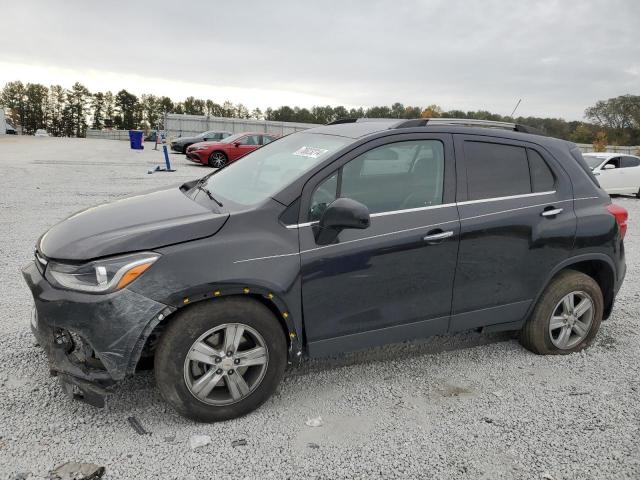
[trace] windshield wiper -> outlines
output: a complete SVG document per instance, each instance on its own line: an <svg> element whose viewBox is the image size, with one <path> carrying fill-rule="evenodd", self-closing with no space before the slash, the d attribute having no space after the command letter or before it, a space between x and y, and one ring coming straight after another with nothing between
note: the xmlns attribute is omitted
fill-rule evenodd
<svg viewBox="0 0 640 480"><path fill-rule="evenodd" d="M212 200L218 205L223 208L223 204L220 201L215 198L209 189L202 184L196 184L195 188L196 188L202 191Z"/></svg>

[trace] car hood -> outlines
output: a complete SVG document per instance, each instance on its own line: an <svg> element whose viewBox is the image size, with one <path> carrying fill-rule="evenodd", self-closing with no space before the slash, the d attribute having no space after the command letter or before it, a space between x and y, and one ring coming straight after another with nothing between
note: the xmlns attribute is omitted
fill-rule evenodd
<svg viewBox="0 0 640 480"><path fill-rule="evenodd" d="M183 193L178 186L145 194L129 197L81 211L54 226L41 237L38 243L38 249L45 257L62 260L85 260L132 251L150 250L164 246L211 236L221 229L229 215L225 213L217 213L197 203Z"/></svg>

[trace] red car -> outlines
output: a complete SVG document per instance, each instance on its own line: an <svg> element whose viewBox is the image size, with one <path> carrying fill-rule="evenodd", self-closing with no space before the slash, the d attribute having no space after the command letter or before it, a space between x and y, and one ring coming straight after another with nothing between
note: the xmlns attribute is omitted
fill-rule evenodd
<svg viewBox="0 0 640 480"><path fill-rule="evenodd" d="M221 168L247 154L276 139L277 136L269 134L249 132L245 132L232 135L219 141L200 142L192 145L187 148L186 156L189 160L216 168Z"/></svg>

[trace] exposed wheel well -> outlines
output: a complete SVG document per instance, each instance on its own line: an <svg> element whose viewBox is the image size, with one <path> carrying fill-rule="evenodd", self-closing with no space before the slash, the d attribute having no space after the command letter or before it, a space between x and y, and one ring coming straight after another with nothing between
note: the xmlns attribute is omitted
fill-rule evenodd
<svg viewBox="0 0 640 480"><path fill-rule="evenodd" d="M610 265L604 261L598 260L587 260L571 264L566 266L555 275L567 269L580 271L594 279L599 285L603 295L604 303L603 319L606 319L610 316L613 305L614 295L614 273Z"/></svg>
<svg viewBox="0 0 640 480"><path fill-rule="evenodd" d="M176 313L180 312L184 312L194 305L203 302L198 302L183 307L177 310L163 319L162 321L158 323L146 340L136 367L145 369L153 366L153 356L159 340L167 326L175 317ZM267 307L273 314L280 326L287 343L287 348L290 347L291 340L289 336L289 331L285 323L277 306L267 298L260 295L246 294L239 294L237 295L229 295L202 300L206 302L215 302L222 298L238 297L250 301L258 301Z"/></svg>

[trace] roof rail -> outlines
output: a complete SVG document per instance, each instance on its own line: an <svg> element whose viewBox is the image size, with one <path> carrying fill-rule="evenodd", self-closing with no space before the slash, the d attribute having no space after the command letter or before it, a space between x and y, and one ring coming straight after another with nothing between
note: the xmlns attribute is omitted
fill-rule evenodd
<svg viewBox="0 0 640 480"><path fill-rule="evenodd" d="M401 120L403 119L369 118L348 118L344 119L339 119L329 123L326 125L332 125L361 122L374 122L378 121L383 122L395 121L398 122L391 127L392 129L422 127L427 126L447 125L477 127L493 128L545 136L547 135L538 129L528 126L511 122L474 119L446 118L424 118Z"/></svg>
<svg viewBox="0 0 640 480"><path fill-rule="evenodd" d="M442 118L429 118L425 119L412 119L401 122L394 126L394 128L407 128L431 125L453 125L492 128L502 129L545 136L546 134L536 128L510 122L474 119Z"/></svg>

